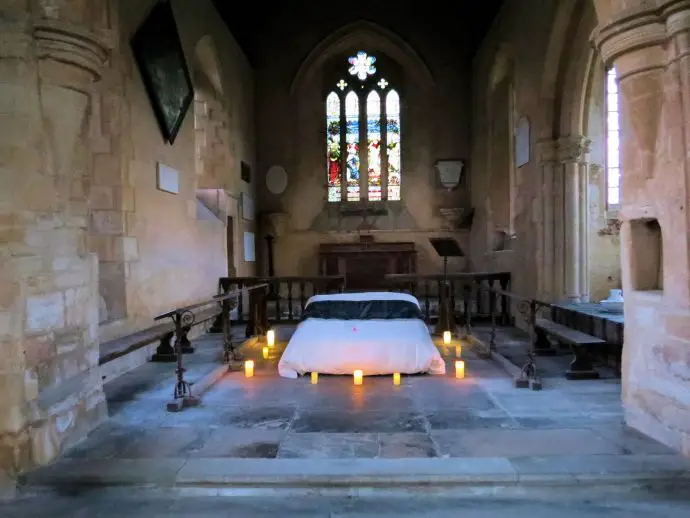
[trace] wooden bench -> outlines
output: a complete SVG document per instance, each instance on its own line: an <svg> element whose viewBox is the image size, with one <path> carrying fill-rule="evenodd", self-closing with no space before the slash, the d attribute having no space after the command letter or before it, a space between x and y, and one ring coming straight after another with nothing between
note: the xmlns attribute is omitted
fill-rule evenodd
<svg viewBox="0 0 690 518"><path fill-rule="evenodd" d="M156 341L160 342L155 354L151 357L151 361L160 362L175 362L177 357L173 346L171 342L176 328L172 322L164 322L143 330L115 339L101 343L99 364L102 365L142 348ZM216 318L221 312L221 306L204 309L195 313L195 318L193 324L183 328L182 347L182 353L193 353L194 349L186 336L192 327Z"/></svg>
<svg viewBox="0 0 690 518"><path fill-rule="evenodd" d="M550 336L561 342L570 346L573 350L574 358L570 365L570 369L565 373L565 377L570 380L595 379L599 378L599 373L594 370L591 360L591 349L606 347L606 341L543 318L537 318L535 322L535 342L534 347L535 351L546 351L552 348L548 338Z"/></svg>

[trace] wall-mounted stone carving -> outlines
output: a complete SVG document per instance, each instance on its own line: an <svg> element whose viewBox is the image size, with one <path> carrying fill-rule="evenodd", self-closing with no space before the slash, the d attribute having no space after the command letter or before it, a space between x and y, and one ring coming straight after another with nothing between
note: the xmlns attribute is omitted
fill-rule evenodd
<svg viewBox="0 0 690 518"><path fill-rule="evenodd" d="M463 173L464 169L464 161L460 160L439 160L434 165L439 175L440 182L446 189L451 190L464 183L464 177Z"/></svg>

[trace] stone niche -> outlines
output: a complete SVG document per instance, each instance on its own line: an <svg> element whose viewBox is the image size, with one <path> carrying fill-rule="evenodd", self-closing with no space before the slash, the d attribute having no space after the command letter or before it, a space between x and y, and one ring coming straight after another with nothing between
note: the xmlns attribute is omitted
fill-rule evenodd
<svg viewBox="0 0 690 518"><path fill-rule="evenodd" d="M663 291L663 243L661 227L656 219L646 218L630 221L631 257L630 263L632 288L637 291Z"/></svg>

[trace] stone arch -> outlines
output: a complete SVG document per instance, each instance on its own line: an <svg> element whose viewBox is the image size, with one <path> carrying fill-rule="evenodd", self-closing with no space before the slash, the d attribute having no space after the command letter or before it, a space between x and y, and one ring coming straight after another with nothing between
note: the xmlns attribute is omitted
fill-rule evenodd
<svg viewBox="0 0 690 518"><path fill-rule="evenodd" d="M494 90L502 80L513 75L515 63L515 57L512 49L507 43L502 43L495 53L489 75L489 91Z"/></svg>
<svg viewBox="0 0 690 518"><path fill-rule="evenodd" d="M514 216L515 179L514 156L514 84L515 58L513 50L506 44L501 44L495 52L488 78L488 94L485 99L488 118L487 130L489 134L490 147L486 150L489 175L489 219L491 223L490 231L494 237L493 250L501 250L508 246L508 239L513 234Z"/></svg>
<svg viewBox="0 0 690 518"><path fill-rule="evenodd" d="M362 20L347 25L336 31L316 45L302 62L290 86L290 96L300 90L301 86L312 78L326 61L333 55L354 44L376 48L390 56L411 73L413 78L426 87L431 87L435 85L435 80L429 68L416 51L396 33L372 22Z"/></svg>
<svg viewBox="0 0 690 518"><path fill-rule="evenodd" d="M203 75L218 95L223 96L223 87L221 79L221 70L215 45L210 35L205 35L199 39L194 48L194 61L193 67L195 72Z"/></svg>
<svg viewBox="0 0 690 518"><path fill-rule="evenodd" d="M556 114L561 111L554 108L562 101L558 87L558 81L559 73L563 66L563 61L565 54L566 43L570 34L568 29L575 17L576 2L560 1L553 20L551 32L548 38L540 89L540 95L543 102L541 111L542 117L536 124L538 133L541 139L557 138L556 130L557 126L554 122Z"/></svg>

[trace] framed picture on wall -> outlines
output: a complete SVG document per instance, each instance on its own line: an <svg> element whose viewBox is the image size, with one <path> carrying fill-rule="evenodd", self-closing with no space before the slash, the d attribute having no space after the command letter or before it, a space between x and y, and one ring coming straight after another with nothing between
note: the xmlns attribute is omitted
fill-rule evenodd
<svg viewBox="0 0 690 518"><path fill-rule="evenodd" d="M155 4L146 18L136 31L130 42L136 63L138 67L156 119L166 142L173 144L193 99L194 91L180 41L175 19L170 1L163 1Z"/></svg>

